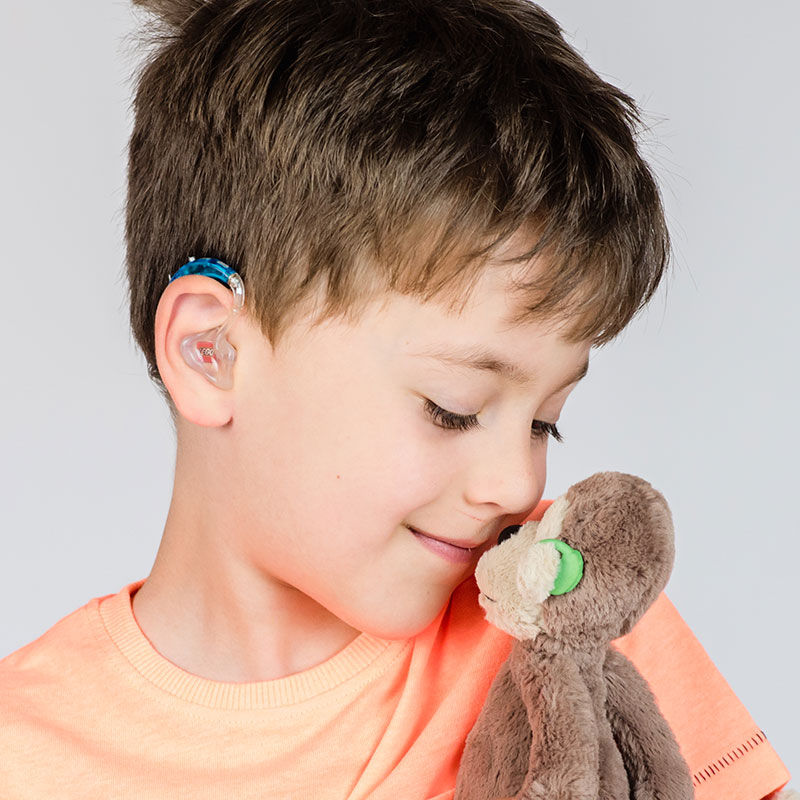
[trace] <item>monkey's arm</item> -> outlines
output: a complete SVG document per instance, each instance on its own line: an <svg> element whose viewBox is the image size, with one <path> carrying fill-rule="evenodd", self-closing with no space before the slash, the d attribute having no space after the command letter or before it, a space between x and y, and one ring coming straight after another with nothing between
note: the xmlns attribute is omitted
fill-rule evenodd
<svg viewBox="0 0 800 800"><path fill-rule="evenodd" d="M511 670L526 708L532 733L532 739L528 772L515 800L552 800L559 797L597 797L599 792L599 757L597 728L591 696L574 661L563 653L545 658L540 655L534 666L522 660L512 661ZM537 655L526 654L529 659Z"/></svg>
<svg viewBox="0 0 800 800"><path fill-rule="evenodd" d="M648 684L629 659L613 647L609 647L604 664L604 675L607 691L607 716L629 777L632 800L694 800L694 791L690 772L671 729L659 710Z"/></svg>

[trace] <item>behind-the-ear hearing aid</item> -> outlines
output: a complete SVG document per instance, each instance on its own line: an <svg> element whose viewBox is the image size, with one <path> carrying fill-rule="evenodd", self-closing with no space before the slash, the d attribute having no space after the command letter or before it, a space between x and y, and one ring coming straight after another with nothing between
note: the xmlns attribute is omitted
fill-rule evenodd
<svg viewBox="0 0 800 800"><path fill-rule="evenodd" d="M236 350L228 341L225 334L232 322L234 315L240 311L244 304L244 284L239 274L225 263L213 258L196 258L190 257L188 262L180 267L173 275L169 276L168 284L174 280L185 275L200 274L208 276L217 280L230 288L235 296L232 309L226 320L220 325L212 329L184 337L180 345L181 353L188 364L194 369L204 375L221 389L232 389L232 368L236 355Z"/></svg>
<svg viewBox="0 0 800 800"><path fill-rule="evenodd" d="M560 595L568 592L575 588L583 576L583 558L581 552L559 539L549 538L540 540L536 543L551 542L561 554L558 573L553 588L549 595Z"/></svg>

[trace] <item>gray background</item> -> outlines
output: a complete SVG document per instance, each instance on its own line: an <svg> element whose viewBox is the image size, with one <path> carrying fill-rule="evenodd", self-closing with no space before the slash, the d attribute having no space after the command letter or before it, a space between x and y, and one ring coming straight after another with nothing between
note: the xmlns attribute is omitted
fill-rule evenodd
<svg viewBox="0 0 800 800"><path fill-rule="evenodd" d="M793 504L798 484L798 211L798 5L770 0L754 6L740 2L646 2L565 0L543 3L594 68L641 103L649 125L646 152L660 177L676 249L673 267L650 305L613 344L594 352L590 375L567 402L560 425L565 443L551 443L546 497L553 498L597 470L619 470L643 476L667 496L675 520L677 557L667 594L791 771L800 771L800 737L795 732L798 703L797 577L800 527ZM129 132L136 15L125 2L4 2L0 46L3 122L0 129L4 354L0 398L0 658L21 646L94 596L108 594L150 573L171 496L174 446L166 408L150 384L127 327L122 244L126 140Z"/></svg>

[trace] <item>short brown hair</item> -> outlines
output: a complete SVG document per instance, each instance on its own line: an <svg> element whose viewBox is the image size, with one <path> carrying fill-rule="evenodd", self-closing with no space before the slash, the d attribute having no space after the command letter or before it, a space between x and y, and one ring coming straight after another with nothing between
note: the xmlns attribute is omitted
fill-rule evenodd
<svg viewBox="0 0 800 800"><path fill-rule="evenodd" d="M129 158L126 233L131 326L151 376L176 415L155 363L154 314L169 275L192 256L220 258L239 272L246 286L246 309L275 347L305 300L322 285L327 303L319 320L343 314L354 321L367 303L389 290L461 304L496 248L517 231L530 232L532 247L512 260L518 263L547 252L546 269L533 281L513 285L523 294L518 322L557 317L569 322L564 338L601 345L615 337L654 294L670 257L670 243L657 181L636 146L641 118L633 98L599 77L564 39L556 21L539 6L521 0L133 0L157 15L152 51L137 80Z"/></svg>

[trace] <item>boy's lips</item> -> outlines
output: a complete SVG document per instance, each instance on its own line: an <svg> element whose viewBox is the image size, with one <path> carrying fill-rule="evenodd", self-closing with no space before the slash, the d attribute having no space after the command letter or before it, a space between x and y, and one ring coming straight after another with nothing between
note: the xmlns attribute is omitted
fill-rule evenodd
<svg viewBox="0 0 800 800"><path fill-rule="evenodd" d="M424 532L407 525L405 526L426 549L432 551L445 560L451 563L463 566L472 564L476 558L478 553L476 550L466 547L441 539L431 536Z"/></svg>
<svg viewBox="0 0 800 800"><path fill-rule="evenodd" d="M440 537L409 525L405 526L413 532L421 534L429 538L457 547L467 550L473 549L482 545L484 542L473 543Z"/></svg>

